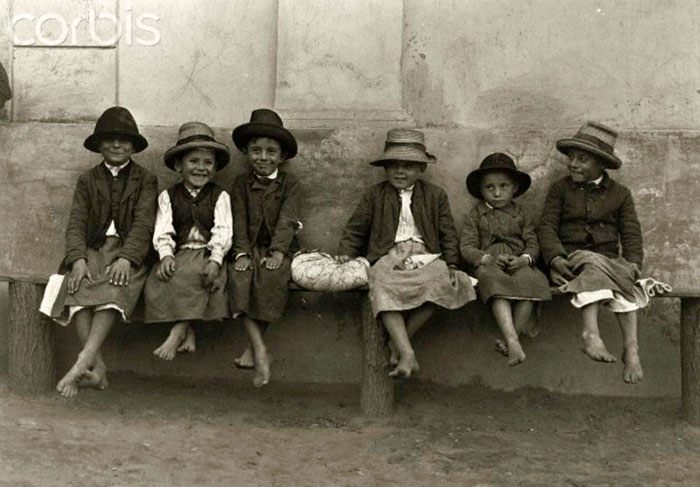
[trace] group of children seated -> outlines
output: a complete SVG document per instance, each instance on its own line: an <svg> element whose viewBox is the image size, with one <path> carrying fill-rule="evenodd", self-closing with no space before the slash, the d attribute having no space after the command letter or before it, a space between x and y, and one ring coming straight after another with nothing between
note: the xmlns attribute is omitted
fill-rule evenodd
<svg viewBox="0 0 700 487"><path fill-rule="evenodd" d="M72 398L81 387L107 387L106 367L99 350L117 319L128 320L143 293L145 323L173 323L168 338L153 354L170 361L180 352L196 350L193 322L242 318L249 341L245 352L233 362L238 368L253 369L255 386L268 384L272 359L263 337L267 327L281 318L287 303L291 258L299 248L296 235L301 225L299 180L279 166L297 154L297 142L274 110L253 110L250 121L233 129L233 143L245 156L250 171L237 177L231 187L223 188L213 181L215 174L229 163L230 149L215 139L212 129L202 122L189 122L180 126L176 144L165 152L164 165L180 174L182 181L158 194L156 177L131 158L148 146L129 110L114 106L102 113L84 147L103 156L101 163L79 176L66 232L66 254L61 265L62 279L49 314L63 324L74 321L82 346L78 359L56 386L61 395ZM616 132L600 124L588 122L571 138L557 141L556 148L567 156L569 175L551 185L538 226L515 200L530 188L531 176L518 170L512 158L502 152L489 155L466 178L467 191L478 200L458 236L446 191L422 178L436 158L427 152L423 132L411 129L389 129L383 154L369 164L384 168L386 179L366 190L344 229L335 260L341 264L362 256L369 261L369 297L375 318L389 331L390 377L407 378L420 369L410 338L431 318L437 307L457 309L478 297L469 272L477 279L478 296L490 308L504 338L495 344L513 366L527 358L519 341L537 302L551 299L550 282L537 265L542 261L552 282L569 295L583 316L582 349L594 361L616 361L601 339L597 323L599 306L607 307L617 315L624 340L624 381L636 384L643 376L638 352L636 311L648 302L638 285L643 255L641 230L630 191L607 174L622 165L614 150Z"/></svg>

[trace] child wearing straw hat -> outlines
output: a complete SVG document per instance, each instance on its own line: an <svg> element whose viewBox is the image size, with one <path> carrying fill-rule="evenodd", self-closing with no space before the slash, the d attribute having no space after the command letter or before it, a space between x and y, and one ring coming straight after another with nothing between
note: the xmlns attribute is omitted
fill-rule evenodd
<svg viewBox="0 0 700 487"><path fill-rule="evenodd" d="M531 176L518 170L512 158L502 153L495 153L486 157L478 168L469 173L466 182L469 193L479 200L467 217L460 239L460 249L463 259L474 268L479 282L478 291L481 300L489 305L506 341L496 340L497 349L508 357L508 366L520 364L526 357L518 338L532 314L534 302L552 299L546 276L533 266L539 255L539 246L534 226L519 204L513 200L527 191L531 183Z"/></svg>
<svg viewBox="0 0 700 487"><path fill-rule="evenodd" d="M387 179L371 187L362 197L358 206L346 225L340 242L338 260L342 262L364 255L372 265L369 275L369 295L374 315L384 324L391 338L390 347L392 352L390 377L407 378L420 369L410 339L430 318L438 306L450 309L459 308L476 297L470 278L464 272L457 270L459 259L458 239L446 192L441 188L422 179L427 166L437 160L427 153L423 133L417 130L405 129L393 129L388 132L383 155L370 164L384 167Z"/></svg>
<svg viewBox="0 0 700 487"><path fill-rule="evenodd" d="M154 350L154 355L165 360L172 360L179 351L195 352L195 335L190 322L221 320L229 316L226 289L227 274L222 261L231 247L233 228L230 198L227 192L213 181L215 174L229 163L230 152L227 146L216 141L212 129L202 122L187 122L180 127L176 144L164 154L164 165L182 175L182 181L170 188L161 192L158 198L158 208L152 244L159 255L160 262L151 270L144 289L145 305L145 323L174 322L169 335L162 345Z"/></svg>
<svg viewBox="0 0 700 487"><path fill-rule="evenodd" d="M272 359L263 336L269 324L278 321L283 314L288 299L288 284L291 278L291 257L298 248L296 234L301 225L300 218L301 189L299 181L294 175L281 170L281 165L297 154L297 140L284 126L278 114L268 109L257 109L252 112L249 122L235 128L231 135L236 146L244 155L251 171L236 178L231 193L234 212L234 241L232 251L233 262L229 267L229 297L230 309L233 317L241 316L249 339L249 344L242 356L233 361L238 368L255 369L253 383L257 388L269 383Z"/></svg>
<svg viewBox="0 0 700 487"><path fill-rule="evenodd" d="M84 142L85 148L102 156L101 162L78 178L66 231L66 252L59 271L67 272L49 314L61 324L75 323L83 347L75 363L58 383L57 389L65 398L77 395L78 387L91 386L101 389L107 386L106 367L100 353L100 348L118 318L127 320L136 306L146 280L147 271L143 261L149 252L156 212L157 178L131 159L132 154L143 151L149 143L140 133L132 114L124 107L113 107L106 110L97 120L94 131Z"/></svg>
<svg viewBox="0 0 700 487"><path fill-rule="evenodd" d="M617 132L599 123L587 122L573 137L556 141L556 148L567 156L569 175L552 184L546 197L538 231L542 254L550 269L551 278L563 292L570 293L572 305L581 309L583 321L582 350L593 360L610 363L617 360L606 348L598 330L598 311L600 306L605 306L614 312L619 323L624 342L622 358L624 363L623 378L626 383L636 383L644 378L638 351L636 311L648 302L644 293L636 284L640 274L644 252L640 225L630 190L610 177L607 171L619 169L623 163L614 152Z"/></svg>

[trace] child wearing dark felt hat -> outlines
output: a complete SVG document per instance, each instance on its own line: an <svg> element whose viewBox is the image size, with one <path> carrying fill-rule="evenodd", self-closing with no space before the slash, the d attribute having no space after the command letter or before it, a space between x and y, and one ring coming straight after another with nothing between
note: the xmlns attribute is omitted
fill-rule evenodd
<svg viewBox="0 0 700 487"><path fill-rule="evenodd" d="M510 157L502 153L495 153L486 157L477 169L469 173L466 182L469 193L480 200L467 217L460 241L460 249L462 256L475 270L478 281L478 292L481 300L489 306L502 332L506 342L496 341L497 349L508 357L508 366L520 364L526 357L518 338L532 314L534 302L552 299L546 276L533 266L539 255L539 246L533 223L514 198L523 194L530 187L531 179L529 175L518 170Z"/></svg>
<svg viewBox="0 0 700 487"><path fill-rule="evenodd" d="M268 109L257 109L252 112L250 121L235 128L232 135L235 145L244 155L250 171L235 178L231 192L234 215L234 238L231 253L233 262L229 263L229 301L232 317L241 316L250 342L243 354L233 362L238 368L255 369L253 382L256 387L264 386L270 379L270 368L272 360L263 337L268 325L279 320L285 309L288 297L288 284L291 278L291 257L298 248L296 234L300 227L301 185L294 175L282 170L280 166L297 154L297 140L284 126L278 114Z"/></svg>
<svg viewBox="0 0 700 487"><path fill-rule="evenodd" d="M132 160L131 155L145 149L149 143L139 132L132 114L124 107L113 107L106 110L97 120L94 131L84 142L85 148L102 156L101 163L79 176L73 199L66 234L66 252L59 271L67 272L49 315L64 325L74 321L83 346L75 363L57 385L57 390L65 397L73 397L81 386L91 386L101 389L107 386L106 367L99 350L118 317L127 320L136 306L146 280L147 270L143 263L149 251L156 213L157 179L147 170Z"/></svg>
<svg viewBox="0 0 700 487"><path fill-rule="evenodd" d="M370 164L384 167L387 179L371 187L362 197L355 211L347 223L340 242L338 260L342 262L364 255L372 266L369 273L369 296L374 316L381 321L389 333L391 354L389 377L407 378L420 369L410 338L433 316L437 305L449 309L456 309L475 299L475 292L468 274L458 270L459 260L458 238L446 192L441 188L421 178L427 167L437 160L426 151L424 135L421 131L409 129L393 129L388 132L383 155Z"/></svg>
<svg viewBox="0 0 700 487"><path fill-rule="evenodd" d="M161 261L150 272L144 291L145 305L145 323L174 322L167 340L152 353L165 360L172 360L178 352L194 352L196 347L194 330L190 324L194 321L212 321L226 319L229 315L226 289L227 273L222 261L232 245L233 225L230 198L227 192L213 181L215 174L229 163L230 152L227 146L216 141L212 129L202 122L187 122L179 128L177 144L164 153L164 162L168 168L181 174L182 181L160 193L153 240L153 245Z"/></svg>
<svg viewBox="0 0 700 487"><path fill-rule="evenodd" d="M556 141L556 148L566 156L569 175L555 182L550 186L544 205L538 231L543 256L550 269L550 276L563 292L570 293L572 305L581 309L583 318L582 349L591 359L603 362L615 362L616 358L607 350L598 330L598 310L601 305L613 310L619 323L624 342L623 360L624 364L623 378L626 383L636 383L644 377L638 352L636 311L649 302L645 292L637 284L644 256L641 229L630 190L610 177L607 171L619 169L622 163L613 150L618 133L597 122L587 122L573 137Z"/></svg>

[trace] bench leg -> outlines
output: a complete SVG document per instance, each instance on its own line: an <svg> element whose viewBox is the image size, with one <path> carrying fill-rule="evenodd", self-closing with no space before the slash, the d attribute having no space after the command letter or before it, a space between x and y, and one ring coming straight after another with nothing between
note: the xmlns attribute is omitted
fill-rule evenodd
<svg viewBox="0 0 700 487"><path fill-rule="evenodd" d="M369 300L366 296L363 301L362 310L363 363L363 373L361 397L361 407L364 415L370 417L377 417L389 415L393 409L394 397L394 380L389 377L387 366L388 362L387 335L383 325L374 318Z"/></svg>
<svg viewBox="0 0 700 487"><path fill-rule="evenodd" d="M686 298L681 298L681 363L682 385L682 413L685 420L694 425L700 425L700 298Z"/></svg>
<svg viewBox="0 0 700 487"><path fill-rule="evenodd" d="M54 350L54 327L51 321L38 311L45 285L26 282L10 281L9 286L10 312L9 317L9 386L12 391L19 394L32 394L43 393L53 390L56 384L56 372Z"/></svg>

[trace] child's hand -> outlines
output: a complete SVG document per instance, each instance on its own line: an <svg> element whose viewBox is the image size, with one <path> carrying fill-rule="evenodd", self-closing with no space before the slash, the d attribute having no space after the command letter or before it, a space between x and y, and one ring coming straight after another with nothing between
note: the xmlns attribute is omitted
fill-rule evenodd
<svg viewBox="0 0 700 487"><path fill-rule="evenodd" d="M518 270L524 267L528 267L530 261L526 256L523 255L519 256L510 256L509 262L507 266L506 271L511 274L515 273Z"/></svg>
<svg viewBox="0 0 700 487"><path fill-rule="evenodd" d="M131 265L130 261L122 257L121 257L106 267L106 274L110 276L109 283L116 286L128 286L130 274Z"/></svg>
<svg viewBox="0 0 700 487"><path fill-rule="evenodd" d="M504 254L500 254L496 257L495 261L495 265L500 268L500 269L505 271L508 265L510 260L510 256Z"/></svg>
<svg viewBox="0 0 700 487"><path fill-rule="evenodd" d="M553 259L550 264L551 269L559 273L563 278L567 280L571 280L575 277L572 271L571 266L567 259L561 256L558 256Z"/></svg>
<svg viewBox="0 0 700 487"><path fill-rule="evenodd" d="M219 264L211 260L205 265L203 279L203 285L210 293L214 293L220 289L220 284L216 280L219 273L220 268Z"/></svg>
<svg viewBox="0 0 700 487"><path fill-rule="evenodd" d="M68 280L68 293L73 294L78 291L83 278L87 278L90 283L94 282L91 275L85 259L79 259L73 263L72 269L69 275Z"/></svg>
<svg viewBox="0 0 700 487"><path fill-rule="evenodd" d="M482 265L494 265L495 263L495 258L490 254L485 254L482 258L479 263L480 267Z"/></svg>
<svg viewBox="0 0 700 487"><path fill-rule="evenodd" d="M251 265L251 260L250 256L246 255L243 255L234 261L234 269L239 272L249 270Z"/></svg>
<svg viewBox="0 0 700 487"><path fill-rule="evenodd" d="M281 265L283 260L284 254L277 250L271 251L269 256L262 259L260 264L264 267L269 270L277 270Z"/></svg>
<svg viewBox="0 0 700 487"><path fill-rule="evenodd" d="M352 260L350 256L346 255L338 255L333 258L339 263L342 264L344 264Z"/></svg>
<svg viewBox="0 0 700 487"><path fill-rule="evenodd" d="M168 281L172 276L176 270L176 265L174 257L170 256L166 256L159 264L158 268L156 272L157 277L162 281Z"/></svg>

